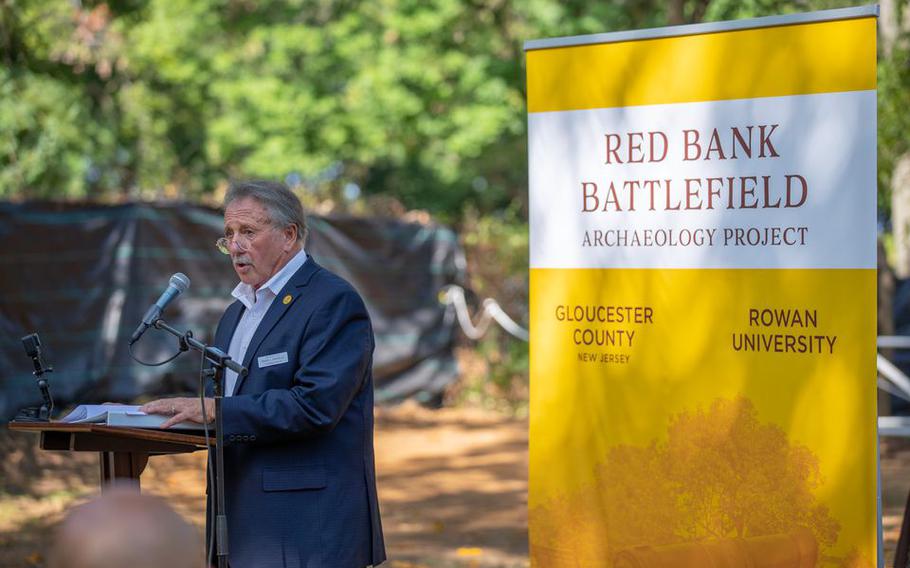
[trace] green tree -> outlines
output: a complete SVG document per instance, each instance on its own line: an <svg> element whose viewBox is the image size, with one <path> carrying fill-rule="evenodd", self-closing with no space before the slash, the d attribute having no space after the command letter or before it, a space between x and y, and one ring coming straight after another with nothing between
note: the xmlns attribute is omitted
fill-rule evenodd
<svg viewBox="0 0 910 568"><path fill-rule="evenodd" d="M4 111L0 119L0 197L100 197L180 195L190 198L212 194L227 176L287 177L311 194L339 199L346 185L354 183L368 195L383 194L456 222L467 205L483 213L527 202L526 121L523 42L529 39L592 33L845 6L853 2L825 0L700 0L592 2L547 0L122 0L69 2L0 0L0 49ZM901 104L907 92L906 53L897 50L882 66L881 109L898 120L885 122L881 142L883 192L891 156L907 145Z"/></svg>

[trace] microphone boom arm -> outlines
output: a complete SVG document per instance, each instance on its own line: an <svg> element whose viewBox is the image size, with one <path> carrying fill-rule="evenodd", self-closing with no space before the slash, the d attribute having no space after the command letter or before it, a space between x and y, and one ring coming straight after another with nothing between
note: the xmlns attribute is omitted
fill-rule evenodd
<svg viewBox="0 0 910 568"><path fill-rule="evenodd" d="M247 369L240 364L233 360L224 352L216 347L206 345L193 337L191 332L183 333L169 325L160 318L153 322L152 327L163 330L177 337L181 342L181 346L185 344L190 348L204 354L207 361L216 366L229 369L237 373L239 377L243 377L248 373Z"/></svg>

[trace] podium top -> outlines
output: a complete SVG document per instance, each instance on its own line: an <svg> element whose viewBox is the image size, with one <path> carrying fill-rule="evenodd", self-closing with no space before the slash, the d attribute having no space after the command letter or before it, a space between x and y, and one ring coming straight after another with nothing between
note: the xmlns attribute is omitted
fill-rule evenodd
<svg viewBox="0 0 910 568"><path fill-rule="evenodd" d="M132 440L139 442L156 442L186 446L191 446L197 449L203 449L207 447L205 436L200 434L189 434L184 431L174 431L155 429L147 429L111 426L89 423L35 422L22 422L12 421L8 423L8 429L16 431L41 433L54 432L74 434L84 434L111 439ZM209 440L214 446L214 436L210 436Z"/></svg>

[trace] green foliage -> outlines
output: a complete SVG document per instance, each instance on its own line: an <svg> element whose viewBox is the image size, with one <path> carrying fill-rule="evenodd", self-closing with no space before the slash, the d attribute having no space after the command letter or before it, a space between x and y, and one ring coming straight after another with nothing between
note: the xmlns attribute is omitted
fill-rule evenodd
<svg viewBox="0 0 910 568"><path fill-rule="evenodd" d="M91 166L87 157L97 153L98 141L89 133L80 128L79 124L90 122L89 108L76 87L44 77L32 75L16 76L7 70L0 70L0 97L4 102L4 110L0 115L0 154L2 162L0 169L0 197L10 197L15 188L33 187L37 190L35 196L43 197L55 194L61 196L77 195L81 189L80 182L86 175Z"/></svg>
<svg viewBox="0 0 910 568"><path fill-rule="evenodd" d="M459 349L460 379L447 394L446 405L459 406L479 407L519 417L525 417L528 413L529 387L528 378L529 359L527 343L513 338L500 329L494 327L476 345L466 349Z"/></svg>
<svg viewBox="0 0 910 568"><path fill-rule="evenodd" d="M61 2L0 0L0 91L5 102L0 124L0 197L104 197L178 195L191 198L213 194L226 177L261 176L299 180L305 193L338 201L345 184L356 183L368 195L391 195L409 207L428 209L446 221L458 222L467 206L485 214L527 199L526 121L523 42L529 39L651 27L673 23L750 17L850 5L842 0L622 0L594 3L578 0L127 0ZM880 153L884 159L880 177L885 191L893 156L906 147L904 105L907 89L906 51L882 61L880 104L884 115Z"/></svg>
<svg viewBox="0 0 910 568"><path fill-rule="evenodd" d="M878 111L879 115L878 132L878 165L879 209L889 217L892 172L899 158L910 150L910 80L910 46L905 42L897 45L890 55L880 58L878 78Z"/></svg>
<svg viewBox="0 0 910 568"><path fill-rule="evenodd" d="M518 202L493 215L481 215L474 209L467 210L461 232L468 262L469 289L473 294L474 313L479 312L481 302L487 298L495 298L507 314L520 325L528 328L528 255L529 251L528 228ZM520 414L527 413L529 352L527 343L508 334L494 323L484 337L478 341L472 355L480 357L481 362L463 361L465 380L456 396L455 402L465 402Z"/></svg>
<svg viewBox="0 0 910 568"><path fill-rule="evenodd" d="M157 0L48 6L44 1L30 0L2 5L3 55L16 81L4 76L4 95L14 102L12 117L37 117L31 131L10 119L2 122L4 190L6 197L154 195L172 184L188 196L210 193L225 176L298 177L310 191L332 198L349 181L372 193L392 194L412 207L423 207L456 219L462 205L473 201L486 210L497 208L524 191L525 166L513 163L516 155L523 159L524 105L520 76L521 38L499 33L511 20L511 7L497 0L478 5L456 0L359 2L258 2L219 0ZM38 100L28 95L50 82Z"/></svg>
<svg viewBox="0 0 910 568"><path fill-rule="evenodd" d="M517 201L495 214L483 215L473 207L466 210L460 230L468 258L468 270L471 280L471 287L476 294L487 297L493 296L508 310L515 310L512 317L517 319L526 317L527 305L527 273L529 249L528 227L524 212Z"/></svg>

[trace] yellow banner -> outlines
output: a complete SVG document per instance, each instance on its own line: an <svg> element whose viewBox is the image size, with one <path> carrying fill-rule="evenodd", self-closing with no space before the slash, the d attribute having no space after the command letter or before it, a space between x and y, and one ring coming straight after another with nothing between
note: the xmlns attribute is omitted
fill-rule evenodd
<svg viewBox="0 0 910 568"><path fill-rule="evenodd" d="M819 552L841 559L858 553L873 559L875 550L875 421L869 403L875 397L875 366L867 340L876 334L875 271L865 270L531 270L532 386L530 523L533 555L538 566L550 566L551 549L563 552L589 566L636 547L791 534L808 529Z"/></svg>
<svg viewBox="0 0 910 568"><path fill-rule="evenodd" d="M699 35L537 50L527 53L528 108L530 113L600 108L866 90L876 88L876 22L874 17L840 21Z"/></svg>
<svg viewBox="0 0 910 568"><path fill-rule="evenodd" d="M528 53L531 268L530 272L531 386L529 526L533 567L679 568L876 567L876 481L875 62L875 18L864 18L535 50Z"/></svg>

